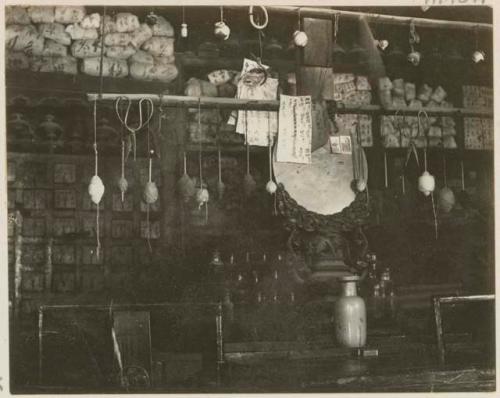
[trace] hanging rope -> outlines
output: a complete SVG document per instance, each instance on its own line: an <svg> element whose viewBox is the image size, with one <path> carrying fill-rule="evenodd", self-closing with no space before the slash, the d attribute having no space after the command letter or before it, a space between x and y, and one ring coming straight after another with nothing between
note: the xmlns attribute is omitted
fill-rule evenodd
<svg viewBox="0 0 500 398"><path fill-rule="evenodd" d="M101 25L101 39L100 66L99 71L100 77L99 98L102 99L103 85L103 70L104 48L104 32L106 16L106 6L104 6L103 9L103 21Z"/></svg>
<svg viewBox="0 0 500 398"><path fill-rule="evenodd" d="M384 148L384 176L385 188L388 188L388 174L387 157L387 152Z"/></svg>
<svg viewBox="0 0 500 398"><path fill-rule="evenodd" d="M149 181L151 184L152 180L152 152L150 148L150 124L148 119L147 126L147 148L149 159ZM147 203L146 215L147 237L147 242L150 254L151 252L152 254L152 249L150 239L151 234L150 217L150 205L151 204Z"/></svg>
<svg viewBox="0 0 500 398"><path fill-rule="evenodd" d="M95 159L95 168L94 175L97 176L98 174L98 161L97 138L97 100L94 101L93 116L94 138L93 144ZM96 202L96 256L98 260L99 258L101 245L100 240L100 204Z"/></svg>
<svg viewBox="0 0 500 398"><path fill-rule="evenodd" d="M199 173L200 185L200 189L204 188L203 187L202 182L203 184L202 171L202 141L201 120L201 100L199 97L198 106L198 119L199 149Z"/></svg>
<svg viewBox="0 0 500 398"><path fill-rule="evenodd" d="M461 163L461 179L462 191L465 191L465 185L464 168L464 162L462 158Z"/></svg>
<svg viewBox="0 0 500 398"><path fill-rule="evenodd" d="M260 25L260 20L256 23L254 19L254 6L249 6L249 19L252 26L256 29L261 30L267 27L269 21L267 9L263 6L255 6L258 7L262 10L264 17L264 22Z"/></svg>
<svg viewBox="0 0 500 398"><path fill-rule="evenodd" d="M446 156L443 152L443 171L444 185L446 188L447 184L447 173Z"/></svg>

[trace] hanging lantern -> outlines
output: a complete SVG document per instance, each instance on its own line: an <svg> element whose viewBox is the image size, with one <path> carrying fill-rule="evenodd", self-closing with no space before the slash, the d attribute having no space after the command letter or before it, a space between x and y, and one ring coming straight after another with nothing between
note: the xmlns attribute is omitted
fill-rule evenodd
<svg viewBox="0 0 500 398"><path fill-rule="evenodd" d="M145 186L145 188L143 194L143 198L146 204L152 204L154 203L158 200L159 194L158 189L154 181L148 181Z"/></svg>
<svg viewBox="0 0 500 398"><path fill-rule="evenodd" d="M365 191L366 187L366 181L362 178L361 178L357 180L356 185L356 189L360 192L361 192Z"/></svg>
<svg viewBox="0 0 500 398"><path fill-rule="evenodd" d="M191 197L195 194L195 183L191 177L187 173L186 154L184 151L183 156L184 170L183 174L177 183L178 193L179 191L180 195L184 202L188 202Z"/></svg>
<svg viewBox="0 0 500 398"><path fill-rule="evenodd" d="M301 30L301 24L300 7L298 10L298 25L297 23L298 28L293 34L293 38L294 44L298 47L304 47L306 46L308 42L308 38L306 33L305 32Z"/></svg>
<svg viewBox="0 0 500 398"><path fill-rule="evenodd" d="M122 201L123 203L124 199L124 195L128 188L128 182L125 177L120 177L120 178L118 181L118 187L121 193Z"/></svg>
<svg viewBox="0 0 500 398"><path fill-rule="evenodd" d="M417 51L412 51L408 56L407 58L410 63L415 66L417 66L420 64L421 58L421 53Z"/></svg>
<svg viewBox="0 0 500 398"><path fill-rule="evenodd" d="M188 25L186 23L182 23L181 26L181 37L183 38L187 38L188 36Z"/></svg>
<svg viewBox="0 0 500 398"><path fill-rule="evenodd" d="M198 204L199 210L204 204L205 206L208 202L210 197L209 192L206 188L199 188L196 192L196 201Z"/></svg>
<svg viewBox="0 0 500 398"><path fill-rule="evenodd" d="M446 213L448 213L452 210L455 205L456 201L455 196L453 190L446 186L439 191L438 203L439 209Z"/></svg>
<svg viewBox="0 0 500 398"><path fill-rule="evenodd" d="M125 163L125 143L123 139L122 138L121 147L121 176L118 181L118 187L121 193L121 198L122 204L124 201L124 195L128 188L128 182L125 177L125 171L124 167Z"/></svg>
<svg viewBox="0 0 500 398"><path fill-rule="evenodd" d="M152 180L152 156L154 152L153 150L150 150L149 167L149 181L146 183L145 188L143 192L143 198L145 202L149 205L154 203L158 200L159 194L158 189L156 185ZM148 138L149 136L149 124L148 126Z"/></svg>
<svg viewBox="0 0 500 398"><path fill-rule="evenodd" d="M274 194L276 192L277 188L277 186L275 182L271 180L266 184L266 191L271 194Z"/></svg>
<svg viewBox="0 0 500 398"><path fill-rule="evenodd" d="M223 7L220 7L220 21L215 23L215 27L214 32L215 36L224 40L228 39L230 35L230 29L226 24L223 19Z"/></svg>
<svg viewBox="0 0 500 398"><path fill-rule="evenodd" d="M429 196L429 194L433 192L435 188L435 178L428 171L424 171L418 180L418 187L419 191L423 193L425 196Z"/></svg>
<svg viewBox="0 0 500 398"><path fill-rule="evenodd" d="M188 36L188 26L186 22L185 21L185 9L186 8L182 7L182 14L181 33L181 37L183 38L187 38Z"/></svg>
<svg viewBox="0 0 500 398"><path fill-rule="evenodd" d="M99 204L103 196L105 189L104 185L101 179L98 175L94 175L91 179L88 189L88 192L91 197L92 202L97 205L98 204Z"/></svg>
<svg viewBox="0 0 500 398"><path fill-rule="evenodd" d="M294 32L293 36L294 44L298 47L304 47L307 45L308 41L308 37L306 33L298 30Z"/></svg>

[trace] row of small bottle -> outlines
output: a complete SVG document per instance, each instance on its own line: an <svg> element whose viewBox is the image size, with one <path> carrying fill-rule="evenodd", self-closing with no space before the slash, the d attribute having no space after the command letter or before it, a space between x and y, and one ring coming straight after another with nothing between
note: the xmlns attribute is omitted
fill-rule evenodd
<svg viewBox="0 0 500 398"><path fill-rule="evenodd" d="M232 301L239 303L252 303L257 304L295 302L295 294L286 266L283 254L277 253L270 262L267 253L262 253L261 257L253 261L250 252L245 252L244 263L236 263L234 254L230 254L228 263L224 265L224 278L226 287L231 294Z"/></svg>

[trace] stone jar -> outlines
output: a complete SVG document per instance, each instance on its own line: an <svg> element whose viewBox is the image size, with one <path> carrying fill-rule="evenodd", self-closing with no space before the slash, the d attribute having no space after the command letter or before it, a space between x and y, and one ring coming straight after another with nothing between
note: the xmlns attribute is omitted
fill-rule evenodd
<svg viewBox="0 0 500 398"><path fill-rule="evenodd" d="M335 333L337 341L340 345L350 348L360 348L364 346L366 342L366 307L363 299L357 295L357 282L361 279L357 276L346 276L338 279L342 288L341 295L335 303L334 312Z"/></svg>

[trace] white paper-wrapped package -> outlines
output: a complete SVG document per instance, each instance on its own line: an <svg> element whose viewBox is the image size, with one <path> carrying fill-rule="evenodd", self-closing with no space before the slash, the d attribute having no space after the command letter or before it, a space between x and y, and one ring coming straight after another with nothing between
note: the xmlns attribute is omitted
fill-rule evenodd
<svg viewBox="0 0 500 398"><path fill-rule="evenodd" d="M175 62L175 57L173 54L172 56L162 57L154 57L154 63L160 65L165 65L174 64Z"/></svg>
<svg viewBox="0 0 500 398"><path fill-rule="evenodd" d="M45 38L41 35L30 25L11 25L6 27L6 49L16 52L22 51L28 55L33 55L37 56L42 54Z"/></svg>
<svg viewBox="0 0 500 398"><path fill-rule="evenodd" d="M105 53L107 57L121 59L127 59L131 57L131 56L135 54L136 50L133 46L129 44L130 45L124 46L116 46L106 47L105 49Z"/></svg>
<svg viewBox="0 0 500 398"><path fill-rule="evenodd" d="M147 64L152 65L155 63L154 57L150 54L142 50L138 50L130 59L129 61L131 62Z"/></svg>
<svg viewBox="0 0 500 398"><path fill-rule="evenodd" d="M174 55L174 39L165 37L158 36L154 36L148 40L142 45L142 49L148 52L156 57L166 57Z"/></svg>
<svg viewBox="0 0 500 398"><path fill-rule="evenodd" d="M140 25L138 17L136 15L129 13L117 13L115 18L117 31L122 33L127 32L132 32L138 29Z"/></svg>
<svg viewBox="0 0 500 398"><path fill-rule="evenodd" d="M133 32L132 31L132 35L131 44L138 49L148 40L153 36L152 29L146 24L144 23L140 25L138 29Z"/></svg>
<svg viewBox="0 0 500 398"><path fill-rule="evenodd" d="M65 30L70 36L72 40L93 40L98 38L98 30L95 28L84 28L81 24L77 23L75 24L71 24L66 26Z"/></svg>
<svg viewBox="0 0 500 398"><path fill-rule="evenodd" d="M160 16L158 16L157 21L152 27L153 35L156 36L174 37L174 30L170 22L165 19L164 17Z"/></svg>
<svg viewBox="0 0 500 398"><path fill-rule="evenodd" d="M44 44L44 48L42 54L43 57L59 57L66 56L68 53L68 47L62 44L49 39L46 39Z"/></svg>
<svg viewBox="0 0 500 398"><path fill-rule="evenodd" d="M28 8L28 13L30 17L32 22L36 24L43 23L53 23L55 20L55 10L53 6L32 6Z"/></svg>
<svg viewBox="0 0 500 398"><path fill-rule="evenodd" d="M114 33L118 32L116 22L112 16L107 15L100 21L104 21L104 33L106 34L110 33ZM99 29L100 31L100 26Z"/></svg>
<svg viewBox="0 0 500 398"><path fill-rule="evenodd" d="M188 96L199 97L205 96L206 97L216 97L218 93L217 91L217 87L213 84L207 81L202 80L192 77L187 82L185 86L184 95Z"/></svg>
<svg viewBox="0 0 500 398"><path fill-rule="evenodd" d="M126 77L129 72L127 62L126 60L103 57L103 68L102 75L106 77ZM100 57L96 57L92 58L84 58L81 68L81 71L86 74L92 76L100 76Z"/></svg>
<svg viewBox="0 0 500 398"><path fill-rule="evenodd" d="M159 81L166 83L173 81L177 77L178 73L177 67L173 64L159 65L154 65L139 63L130 63L130 74L133 78L138 80Z"/></svg>
<svg viewBox="0 0 500 398"><path fill-rule="evenodd" d="M37 72L56 72L75 75L77 74L77 62L76 58L69 56L62 57L36 57L34 58L31 66L31 70Z"/></svg>
<svg viewBox="0 0 500 398"><path fill-rule="evenodd" d="M29 34L36 34L37 30L35 26L33 25L8 25L10 26L6 26L5 33L5 39L6 45L8 48L10 42L12 41L19 36L21 36Z"/></svg>
<svg viewBox="0 0 500 398"><path fill-rule="evenodd" d="M71 44L71 37L65 30L65 26L59 23L51 23L49 24L41 24L37 27L39 32L44 38L50 39L63 45L68 46Z"/></svg>
<svg viewBox="0 0 500 398"><path fill-rule="evenodd" d="M71 46L71 52L74 57L79 58L88 58L97 57L101 55L101 41L97 39L97 40L75 40Z"/></svg>
<svg viewBox="0 0 500 398"><path fill-rule="evenodd" d="M77 23L82 21L86 14L85 7L83 6L55 6L55 21L61 23L66 24Z"/></svg>
<svg viewBox="0 0 500 398"><path fill-rule="evenodd" d="M5 24L7 25L14 24L27 25L31 23L31 19L26 9L26 8L18 6L6 6L5 11Z"/></svg>
<svg viewBox="0 0 500 398"><path fill-rule="evenodd" d="M99 13L93 13L89 15L86 15L83 19L80 24L83 29L100 29L101 22L101 18Z"/></svg>
<svg viewBox="0 0 500 398"><path fill-rule="evenodd" d="M105 46L126 46L132 43L133 38L133 34L131 33L108 33L110 34L106 34L104 38L104 42Z"/></svg>
<svg viewBox="0 0 500 398"><path fill-rule="evenodd" d="M22 52L6 52L6 68L10 70L25 70L30 68L30 60L28 56Z"/></svg>

